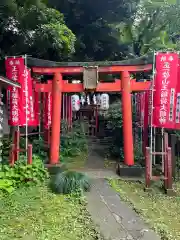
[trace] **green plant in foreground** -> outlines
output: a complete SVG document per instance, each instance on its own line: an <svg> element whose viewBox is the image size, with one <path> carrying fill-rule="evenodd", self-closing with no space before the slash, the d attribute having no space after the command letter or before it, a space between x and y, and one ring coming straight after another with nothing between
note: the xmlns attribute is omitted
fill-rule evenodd
<svg viewBox="0 0 180 240"><path fill-rule="evenodd" d="M33 163L28 165L24 156L21 156L20 160L16 162L14 166L6 165L0 165L0 190L4 191L9 193L22 186L29 186L38 184L44 181L49 177L48 172L46 168L44 166L41 160L38 156L34 155L33 158Z"/></svg>
<svg viewBox="0 0 180 240"><path fill-rule="evenodd" d="M57 195L48 190L45 184L41 185L18 189L11 194L1 196L0 201L1 206L0 213L1 214L0 221L1 226L0 237L1 240L15 240L19 239L32 240L68 240L98 240L102 239L96 226L94 225L88 212L84 201L82 202L81 198L77 198L75 194L69 195Z"/></svg>
<svg viewBox="0 0 180 240"><path fill-rule="evenodd" d="M52 191L59 194L69 194L77 192L81 193L84 192L89 191L90 189L91 184L89 179L85 174L73 171L70 171L66 170L68 171L63 171L57 174L53 177L52 177L50 185Z"/></svg>

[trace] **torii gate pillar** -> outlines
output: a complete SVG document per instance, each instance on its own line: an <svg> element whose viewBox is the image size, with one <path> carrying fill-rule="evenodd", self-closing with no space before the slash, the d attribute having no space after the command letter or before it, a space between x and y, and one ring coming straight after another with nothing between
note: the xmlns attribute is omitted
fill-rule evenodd
<svg viewBox="0 0 180 240"><path fill-rule="evenodd" d="M61 111L62 93L62 74L58 73L55 73L54 76L52 83L52 131L51 135L50 154L50 164L58 164L59 160L60 146L60 141L61 117Z"/></svg>
<svg viewBox="0 0 180 240"><path fill-rule="evenodd" d="M122 97L122 113L123 125L123 129L124 149L124 163L129 166L135 165L134 164L134 158L133 139L132 120L132 112L131 89L131 82L130 75L128 71L123 71L121 75Z"/></svg>

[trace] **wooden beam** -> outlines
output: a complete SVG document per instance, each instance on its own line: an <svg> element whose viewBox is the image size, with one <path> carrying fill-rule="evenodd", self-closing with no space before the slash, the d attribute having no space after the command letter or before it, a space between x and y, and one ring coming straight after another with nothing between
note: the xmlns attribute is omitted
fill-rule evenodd
<svg viewBox="0 0 180 240"><path fill-rule="evenodd" d="M121 91L121 80L116 80L115 82L111 83L98 83L96 90L96 92L117 92ZM75 84L69 83L65 83L67 82L63 81L62 88L62 92L70 93L77 92L82 92L84 91L83 84L81 83ZM145 91L148 89L149 89L151 82L136 82L135 80L131 80L131 91L135 92L138 91ZM40 92L51 92L52 90L52 83L45 84L41 84L37 83L36 82L35 91Z"/></svg>
<svg viewBox="0 0 180 240"><path fill-rule="evenodd" d="M135 72L139 72L150 71L152 68L152 64L147 64L149 65L129 66L107 66L99 67L98 70L99 73L119 73L123 71ZM67 74L76 74L83 73L84 67L33 67L32 69L34 73L45 74L52 74L56 73Z"/></svg>

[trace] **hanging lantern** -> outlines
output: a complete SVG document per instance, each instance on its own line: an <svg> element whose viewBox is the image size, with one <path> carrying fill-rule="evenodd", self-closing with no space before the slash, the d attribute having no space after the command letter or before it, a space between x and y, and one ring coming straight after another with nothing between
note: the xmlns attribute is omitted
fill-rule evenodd
<svg viewBox="0 0 180 240"><path fill-rule="evenodd" d="M85 103L85 99L84 96L81 96L80 101L82 105L83 107Z"/></svg>
<svg viewBox="0 0 180 240"><path fill-rule="evenodd" d="M95 106L97 103L97 99L95 93L93 96L93 102Z"/></svg>
<svg viewBox="0 0 180 240"><path fill-rule="evenodd" d="M91 96L87 95L87 105L90 105L90 97Z"/></svg>
<svg viewBox="0 0 180 240"><path fill-rule="evenodd" d="M101 94L98 93L96 96L97 105L100 105L101 101Z"/></svg>
<svg viewBox="0 0 180 240"><path fill-rule="evenodd" d="M72 95L71 97L72 111L79 111L80 109L80 100L78 95Z"/></svg>
<svg viewBox="0 0 180 240"><path fill-rule="evenodd" d="M100 98L101 99L100 104L100 109L103 110L108 110L109 108L109 95L107 94L102 94Z"/></svg>

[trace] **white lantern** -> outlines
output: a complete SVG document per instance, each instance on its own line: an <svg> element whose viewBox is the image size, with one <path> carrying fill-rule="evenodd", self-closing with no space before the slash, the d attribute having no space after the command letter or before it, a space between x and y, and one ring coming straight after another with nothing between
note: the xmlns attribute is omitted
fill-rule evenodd
<svg viewBox="0 0 180 240"><path fill-rule="evenodd" d="M72 111L79 111L80 107L80 99L78 95L72 95L71 97Z"/></svg>
<svg viewBox="0 0 180 240"><path fill-rule="evenodd" d="M101 94L98 93L96 96L97 105L100 105L101 101Z"/></svg>
<svg viewBox="0 0 180 240"><path fill-rule="evenodd" d="M100 109L103 110L108 110L109 108L109 95L107 94L102 94L100 98L101 102L100 100Z"/></svg>
<svg viewBox="0 0 180 240"><path fill-rule="evenodd" d="M90 105L90 97L91 96L87 95L87 105Z"/></svg>
<svg viewBox="0 0 180 240"><path fill-rule="evenodd" d="M82 97L80 99L80 100L83 107L85 103L85 99L84 96L80 96Z"/></svg>
<svg viewBox="0 0 180 240"><path fill-rule="evenodd" d="M97 99L95 94L94 93L93 100L94 105L98 104L97 103Z"/></svg>

